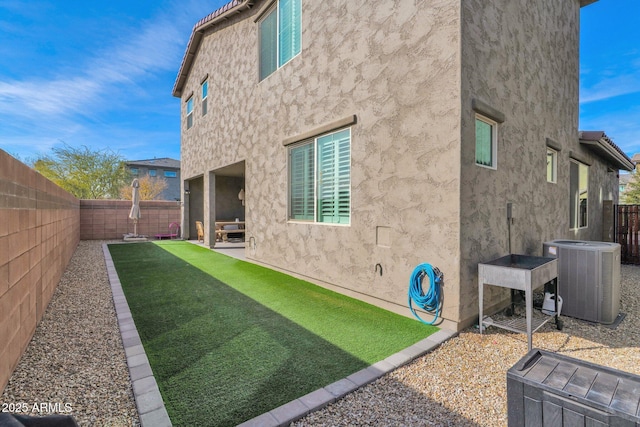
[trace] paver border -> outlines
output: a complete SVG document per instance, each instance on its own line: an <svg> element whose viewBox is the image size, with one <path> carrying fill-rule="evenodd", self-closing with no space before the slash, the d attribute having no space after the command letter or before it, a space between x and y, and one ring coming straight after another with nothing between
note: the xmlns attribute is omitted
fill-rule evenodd
<svg viewBox="0 0 640 427"><path fill-rule="evenodd" d="M394 370L435 349L444 342L458 334L458 332L441 329L428 337L372 365L335 382L244 422L237 427L275 427L286 426L310 413L323 408L352 392L378 379ZM130 374L134 396L142 427L168 427L172 426L161 395L134 322L107 244L103 242L103 251L113 295L114 302Z"/></svg>
<svg viewBox="0 0 640 427"><path fill-rule="evenodd" d="M108 247L108 243L103 243L103 252L112 293L119 327L125 352L132 387L140 422L142 427L171 427L172 425L143 346L133 319Z"/></svg>
<svg viewBox="0 0 640 427"><path fill-rule="evenodd" d="M275 427L286 426L310 413L323 408L352 392L378 379L394 370L435 349L444 342L459 334L456 332L442 329L437 332L411 346L349 376L285 404L266 413L242 423L238 427Z"/></svg>

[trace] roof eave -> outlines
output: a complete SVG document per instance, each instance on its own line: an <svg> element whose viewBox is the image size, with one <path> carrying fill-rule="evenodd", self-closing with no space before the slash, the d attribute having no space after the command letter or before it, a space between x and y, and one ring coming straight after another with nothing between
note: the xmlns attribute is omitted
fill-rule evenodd
<svg viewBox="0 0 640 427"><path fill-rule="evenodd" d="M618 152L604 137L596 140L584 139L580 139L580 143L589 146L597 151L602 156L608 160L619 169L631 171L635 168L635 164L625 155L619 152Z"/></svg>
<svg viewBox="0 0 640 427"><path fill-rule="evenodd" d="M583 7L584 7L593 3L597 2L599 0L580 0L580 6Z"/></svg>
<svg viewBox="0 0 640 427"><path fill-rule="evenodd" d="M172 92L174 97L181 97L183 89L201 41L206 30L220 22L229 19L230 16L252 7L255 0L233 0L228 3L196 23L193 28Z"/></svg>

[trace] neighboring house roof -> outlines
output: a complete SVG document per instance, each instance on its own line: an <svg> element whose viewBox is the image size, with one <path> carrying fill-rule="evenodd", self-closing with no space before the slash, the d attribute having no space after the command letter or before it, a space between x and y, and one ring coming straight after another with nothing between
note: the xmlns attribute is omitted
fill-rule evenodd
<svg viewBox="0 0 640 427"><path fill-rule="evenodd" d="M634 176L635 175L628 173L621 173L619 176L619 184L624 185L629 184L629 181L630 183Z"/></svg>
<svg viewBox="0 0 640 427"><path fill-rule="evenodd" d="M167 168L180 169L180 161L175 159L167 158L156 158L152 159L140 160L125 161L126 165L131 166L159 167L163 168Z"/></svg>
<svg viewBox="0 0 640 427"><path fill-rule="evenodd" d="M587 145L594 149L600 155L608 160L617 167L624 170L631 171L635 168L635 165L631 159L606 135L604 131L579 131L579 140L581 144Z"/></svg>
<svg viewBox="0 0 640 427"><path fill-rule="evenodd" d="M196 54L205 31L220 22L227 20L231 16L251 8L254 4L256 0L233 0L203 18L194 25L173 89L172 93L174 97L181 97L183 89ZM598 1L599 0L580 0L580 6L583 7Z"/></svg>
<svg viewBox="0 0 640 427"><path fill-rule="evenodd" d="M229 17L252 7L255 1L251 0L233 0L220 8L203 18L194 25L173 89L173 96L180 97L192 64L196 54L205 31L219 22L229 19Z"/></svg>

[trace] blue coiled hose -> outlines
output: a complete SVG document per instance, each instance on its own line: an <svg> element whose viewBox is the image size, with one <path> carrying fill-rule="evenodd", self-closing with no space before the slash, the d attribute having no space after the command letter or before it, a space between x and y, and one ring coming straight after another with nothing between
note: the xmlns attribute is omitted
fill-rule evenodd
<svg viewBox="0 0 640 427"><path fill-rule="evenodd" d="M415 268L411 276L410 281L408 295L408 302L410 310L417 319L423 323L430 325L434 324L439 316L442 303L441 298L441 289L443 278L443 274L437 267L433 268L429 263L422 263ZM429 322L425 321L418 315L413 307L413 301L418 308L423 309L429 313L434 313L434 318ZM424 292L422 284L425 276L428 277L430 284L427 292Z"/></svg>

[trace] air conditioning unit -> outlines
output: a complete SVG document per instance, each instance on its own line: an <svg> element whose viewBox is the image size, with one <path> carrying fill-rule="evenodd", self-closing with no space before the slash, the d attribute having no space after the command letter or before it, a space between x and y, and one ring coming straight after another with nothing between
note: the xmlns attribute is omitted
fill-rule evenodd
<svg viewBox="0 0 640 427"><path fill-rule="evenodd" d="M620 262L621 246L616 243L573 240L554 240L543 244L544 257L558 257L558 281L559 293L563 300L562 314L584 320L606 324L613 324L619 314L621 290Z"/></svg>

